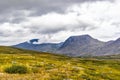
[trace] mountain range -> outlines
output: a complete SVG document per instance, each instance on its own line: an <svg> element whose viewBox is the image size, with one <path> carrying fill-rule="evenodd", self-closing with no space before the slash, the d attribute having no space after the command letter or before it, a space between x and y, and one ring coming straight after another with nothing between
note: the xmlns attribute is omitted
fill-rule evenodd
<svg viewBox="0 0 120 80"><path fill-rule="evenodd" d="M33 41L32 43L27 41L28 42L24 42L16 45L12 45L15 47L25 49L39 51L46 52L50 52L58 54L62 54L70 56L75 56L73 57L80 56L99 56L114 55L120 54L120 38L116 40L113 41L103 42L96 39L95 39L89 35L81 35L79 36L72 36L68 38L68 39L63 42L59 43L47 43L37 44L33 44L34 40L36 39L29 40L32 41Z"/></svg>

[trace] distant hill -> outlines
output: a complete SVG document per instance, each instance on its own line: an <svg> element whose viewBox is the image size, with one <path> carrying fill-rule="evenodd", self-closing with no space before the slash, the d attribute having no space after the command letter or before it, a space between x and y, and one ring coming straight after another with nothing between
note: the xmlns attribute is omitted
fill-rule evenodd
<svg viewBox="0 0 120 80"><path fill-rule="evenodd" d="M108 42L105 43L103 47L97 49L95 53L97 55L113 55L120 54L120 38L114 41Z"/></svg>
<svg viewBox="0 0 120 80"><path fill-rule="evenodd" d="M73 36L69 37L66 41L65 39L65 42L57 43L48 43L36 44L32 44L28 42L24 42L16 45L14 45L14 47L26 49L31 50L39 51L48 52L52 52L58 54L62 54L70 56L100 56L113 55L120 54L120 39L118 39L114 41L103 42L93 38L89 35L82 35L78 36Z"/></svg>
<svg viewBox="0 0 120 80"><path fill-rule="evenodd" d="M48 52L52 52L57 50L63 43L62 42L60 43L47 43L37 44L33 44L26 41L26 42L21 43L17 45L14 45L14 47L25 49L37 51ZM30 39L30 41L31 41L31 40Z"/></svg>
<svg viewBox="0 0 120 80"><path fill-rule="evenodd" d="M22 49L8 46L0 46L0 54L17 54L30 53L28 54L33 53L42 53L44 52L39 52L35 51Z"/></svg>
<svg viewBox="0 0 120 80"><path fill-rule="evenodd" d="M49 56L47 57L52 57L65 58L71 58L69 57L64 55L60 55L52 53L47 52L43 52L30 50L22 49L9 46L0 46L0 55L25 55L25 54L32 55L42 55L40 56L44 55L42 56L46 55L46 57ZM14 57L15 57L16 56L14 56Z"/></svg>

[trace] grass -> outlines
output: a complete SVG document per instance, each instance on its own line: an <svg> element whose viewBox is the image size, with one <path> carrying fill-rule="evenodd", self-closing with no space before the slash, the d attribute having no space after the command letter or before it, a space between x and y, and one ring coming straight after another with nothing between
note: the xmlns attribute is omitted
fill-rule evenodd
<svg viewBox="0 0 120 80"><path fill-rule="evenodd" d="M61 55L50 54L48 53L39 52L24 50L10 47L6 47L2 46L0 48L0 80L120 80L120 60L118 59L108 59L108 57L104 59L98 58L73 58ZM28 68L28 72L24 74L9 74L4 71L4 70L13 65L22 65Z"/></svg>

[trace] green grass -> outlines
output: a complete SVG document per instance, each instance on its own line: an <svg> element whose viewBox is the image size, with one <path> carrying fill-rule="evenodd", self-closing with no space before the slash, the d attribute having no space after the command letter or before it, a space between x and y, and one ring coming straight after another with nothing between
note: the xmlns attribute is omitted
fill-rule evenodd
<svg viewBox="0 0 120 80"><path fill-rule="evenodd" d="M113 59L91 58L73 58L61 55L49 54L50 53L37 52L33 51L25 50L9 47L5 47L1 46L0 49L0 80L120 80L120 60L111 58ZM5 72L5 69L10 67L13 65L21 65L27 67L28 71L27 73L21 74L9 74Z"/></svg>

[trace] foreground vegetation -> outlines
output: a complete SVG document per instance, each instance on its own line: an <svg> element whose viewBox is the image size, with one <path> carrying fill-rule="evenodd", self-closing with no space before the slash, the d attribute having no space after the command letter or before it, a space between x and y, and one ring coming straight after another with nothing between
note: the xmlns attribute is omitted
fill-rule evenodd
<svg viewBox="0 0 120 80"><path fill-rule="evenodd" d="M108 57L104 59L90 58L74 58L58 55L46 53L31 51L24 50L15 48L7 47L0 47L0 80L120 80L120 60L118 59L108 59Z"/></svg>

